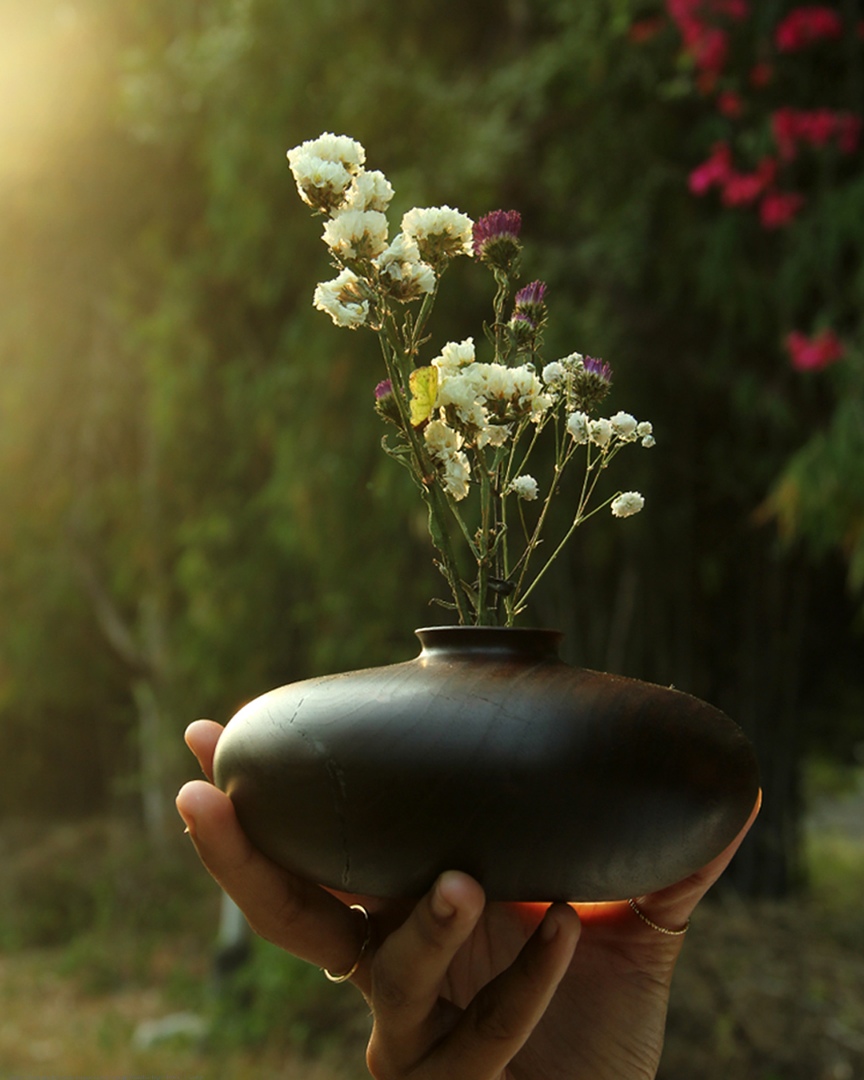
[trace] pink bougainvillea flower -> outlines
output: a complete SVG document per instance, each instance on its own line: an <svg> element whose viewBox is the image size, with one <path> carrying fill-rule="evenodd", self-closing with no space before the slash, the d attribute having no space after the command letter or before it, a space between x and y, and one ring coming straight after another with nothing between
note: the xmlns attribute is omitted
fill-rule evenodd
<svg viewBox="0 0 864 1080"><path fill-rule="evenodd" d="M732 174L731 157L731 151L729 145L724 142L718 142L714 146L710 157L690 173L689 180L689 186L691 193L700 196L705 194L710 188L723 185Z"/></svg>
<svg viewBox="0 0 864 1080"><path fill-rule="evenodd" d="M699 13L702 7L701 0L667 0L666 5L667 11L670 17L682 30L700 22Z"/></svg>
<svg viewBox="0 0 864 1080"><path fill-rule="evenodd" d="M772 133L781 158L785 161L790 161L797 155L797 144L798 132L796 116L796 111L788 107L783 107L774 111L771 116Z"/></svg>
<svg viewBox="0 0 864 1080"><path fill-rule="evenodd" d="M776 176L777 166L776 161L769 156L761 160L755 172L745 174L730 172L723 183L721 198L724 205L729 206L740 206L752 203L773 183Z"/></svg>
<svg viewBox="0 0 864 1080"><path fill-rule="evenodd" d="M739 94L730 90L725 90L718 95L717 103L718 111L723 115L731 119L741 116L744 106L743 100Z"/></svg>
<svg viewBox="0 0 864 1080"><path fill-rule="evenodd" d="M827 329L809 338L800 331L794 331L788 334L785 340L785 344L792 366L799 371L820 371L845 356L845 348L833 330Z"/></svg>
<svg viewBox="0 0 864 1080"><path fill-rule="evenodd" d="M833 139L842 153L852 153L857 149L861 130L861 118L851 113L841 113L825 108L810 110L797 110L784 106L772 113L771 121L773 134L781 159L789 162L797 156L799 143L821 148Z"/></svg>
<svg viewBox="0 0 864 1080"><path fill-rule="evenodd" d="M836 133L837 129L838 116L830 109L823 108L799 114L799 133L802 140L817 147L826 145Z"/></svg>
<svg viewBox="0 0 864 1080"><path fill-rule="evenodd" d="M790 223L798 213L805 203L804 197L798 193L792 192L785 192L772 189L765 192L759 207L760 221L763 228L770 230L781 228Z"/></svg>
<svg viewBox="0 0 864 1080"><path fill-rule="evenodd" d="M794 9L780 22L775 31L775 43L779 52L792 52L801 50L820 40L840 37L843 30L842 20L835 10L826 6L805 6Z"/></svg>
<svg viewBox="0 0 864 1080"><path fill-rule="evenodd" d="M726 62L729 44L726 31L706 23L703 17L704 5L700 0L667 0L667 10L670 17L677 27L682 37L684 50L691 58L702 76L713 77L709 89L713 88L713 82L722 71Z"/></svg>
<svg viewBox="0 0 864 1080"><path fill-rule="evenodd" d="M763 191L765 184L763 180L757 173L741 174L733 173L726 180L723 185L721 196L722 201L725 206L737 206L746 205L755 201Z"/></svg>
<svg viewBox="0 0 864 1080"><path fill-rule="evenodd" d="M685 45L692 56L697 67L705 74L719 76L722 72L725 66L729 48L728 35L725 31L714 27L708 27L703 25L697 34L693 35L689 41L685 37Z"/></svg>

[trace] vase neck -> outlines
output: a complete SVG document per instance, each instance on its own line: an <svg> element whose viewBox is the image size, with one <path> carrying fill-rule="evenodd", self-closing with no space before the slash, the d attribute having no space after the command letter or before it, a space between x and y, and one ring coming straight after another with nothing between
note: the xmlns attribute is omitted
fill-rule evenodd
<svg viewBox="0 0 864 1080"><path fill-rule="evenodd" d="M449 655L454 656L483 655L504 657L534 662L541 660L560 660L558 649L563 636L559 630L529 628L456 626L423 627L415 631L422 645L421 657Z"/></svg>

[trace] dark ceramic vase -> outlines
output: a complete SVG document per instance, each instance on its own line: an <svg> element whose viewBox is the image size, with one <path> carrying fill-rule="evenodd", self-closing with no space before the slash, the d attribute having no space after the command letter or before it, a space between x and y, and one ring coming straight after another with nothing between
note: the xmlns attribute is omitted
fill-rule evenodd
<svg viewBox="0 0 864 1080"><path fill-rule="evenodd" d="M348 892L385 897L420 896L444 868L462 869L480 880L491 900L596 900L641 896L683 878L721 853L745 823L758 793L758 771L752 748L738 727L720 711L687 694L631 679L572 667L558 659L559 632L546 630L450 627L418 630L423 651L412 661L298 682L266 693L237 712L217 745L215 781L230 794L245 832L262 852L304 878Z"/></svg>

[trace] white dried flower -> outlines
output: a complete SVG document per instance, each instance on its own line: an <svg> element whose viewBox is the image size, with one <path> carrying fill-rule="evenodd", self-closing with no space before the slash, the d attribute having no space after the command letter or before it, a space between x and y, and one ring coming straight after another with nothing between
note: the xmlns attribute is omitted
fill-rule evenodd
<svg viewBox="0 0 864 1080"><path fill-rule="evenodd" d="M312 303L316 309L326 312L337 326L354 329L365 324L368 318L369 302L363 297L358 276L348 269L344 269L335 279L318 285L315 290Z"/></svg>
<svg viewBox="0 0 864 1080"><path fill-rule="evenodd" d="M542 370L542 378L547 387L557 387L566 379L566 370L562 364L558 361L547 363Z"/></svg>
<svg viewBox="0 0 864 1080"><path fill-rule="evenodd" d="M599 447L604 448L608 446L612 438L613 432L613 426L609 419L602 418L589 420L589 437L590 441Z"/></svg>
<svg viewBox="0 0 864 1080"><path fill-rule="evenodd" d="M451 374L439 375L439 386L436 404L443 409L451 407L455 410L461 424L478 428L486 425L486 415L479 397L482 390L482 379L477 371L478 365L469 365Z"/></svg>
<svg viewBox="0 0 864 1080"><path fill-rule="evenodd" d="M447 455L455 452L461 448L462 438L456 431L441 420L432 420L426 427L424 431L425 441L430 452L434 456Z"/></svg>
<svg viewBox="0 0 864 1080"><path fill-rule="evenodd" d="M430 294L434 291L436 280L434 272L428 264L421 262L403 264L397 277L393 272L393 263L387 271L392 280L389 292L395 298L404 302L410 300L416 299L424 294Z"/></svg>
<svg viewBox="0 0 864 1080"><path fill-rule="evenodd" d="M442 473L442 482L445 491L452 496L455 501L461 501L469 494L470 466L467 456L460 451L446 456L441 459Z"/></svg>
<svg viewBox="0 0 864 1080"><path fill-rule="evenodd" d="M589 421L587 414L581 411L576 411L569 416L567 422L567 431L578 445L586 444L589 440L589 429L588 425Z"/></svg>
<svg viewBox="0 0 864 1080"><path fill-rule="evenodd" d="M636 430L636 436L641 438L641 445L645 448L650 448L656 445L656 441L653 435L653 425L647 421L643 421L638 424Z"/></svg>
<svg viewBox="0 0 864 1080"><path fill-rule="evenodd" d="M477 435L475 441L477 446L481 448L487 445L494 447L499 447L505 444L510 435L510 430L509 426L489 423L484 423Z"/></svg>
<svg viewBox="0 0 864 1080"><path fill-rule="evenodd" d="M478 371L482 371L484 382L483 395L491 403L495 401L508 402L515 396L515 388L513 376L513 370L504 365L495 363L477 365Z"/></svg>
<svg viewBox="0 0 864 1080"><path fill-rule="evenodd" d="M415 208L407 212L402 218L401 231L416 241L420 250L421 258L434 264L443 257L451 257L462 254L471 254L473 247L473 220L464 214L447 206L427 208Z"/></svg>
<svg viewBox="0 0 864 1080"><path fill-rule="evenodd" d="M614 432L622 441L632 441L636 438L637 426L637 421L631 414L620 411L609 419Z"/></svg>
<svg viewBox="0 0 864 1080"><path fill-rule="evenodd" d="M515 393L519 396L520 400L532 401L542 393L543 388L533 368L527 365L522 365L512 369L512 375Z"/></svg>
<svg viewBox="0 0 864 1080"><path fill-rule="evenodd" d="M611 511L614 517L625 518L640 512L644 505L644 498L640 493L634 491L630 492L625 492L617 496L611 503Z"/></svg>
<svg viewBox="0 0 864 1080"><path fill-rule="evenodd" d="M330 211L342 203L345 191L351 183L352 177L350 173L341 163L329 161L304 152L296 154L290 165L300 197L308 205L316 209Z"/></svg>
<svg viewBox="0 0 864 1080"><path fill-rule="evenodd" d="M394 264L415 263L420 261L419 249L415 241L403 233L398 233L393 239L385 251L376 260L376 265L380 268Z"/></svg>
<svg viewBox="0 0 864 1080"><path fill-rule="evenodd" d="M536 480L531 476L526 473L513 479L508 489L514 493L519 497L527 501L533 501L537 499L538 495L538 485Z"/></svg>
<svg viewBox="0 0 864 1080"><path fill-rule="evenodd" d="M457 501L464 499L469 494L470 466L468 458L461 450L463 439L459 433L441 420L433 420L425 427L424 438L427 446L439 470L443 489Z"/></svg>
<svg viewBox="0 0 864 1080"><path fill-rule="evenodd" d="M387 246L388 223L385 215L377 211L346 210L335 215L325 226L322 238L334 254L343 260L362 259L371 259L381 254Z"/></svg>
<svg viewBox="0 0 864 1080"><path fill-rule="evenodd" d="M415 241L400 233L375 260L375 264L382 276L386 276L389 294L402 301L410 300L434 291L436 278L432 268L420 260L419 251Z"/></svg>
<svg viewBox="0 0 864 1080"><path fill-rule="evenodd" d="M553 402L551 397L543 392L542 383L530 365L523 365L513 369L501 364L476 364L477 369L482 372L485 385L480 392L490 411L498 421L513 421L527 417L538 422Z"/></svg>
<svg viewBox="0 0 864 1080"><path fill-rule="evenodd" d="M475 357L474 338L470 337L465 339L460 343L449 342L445 344L440 355L430 362L437 368L441 377L454 373L464 366L474 363Z"/></svg>
<svg viewBox="0 0 864 1080"><path fill-rule="evenodd" d="M339 136L326 132L314 139L306 141L286 153L290 164L304 153L327 161L340 163L353 174L364 164L366 155L365 148L357 141L345 135Z"/></svg>
<svg viewBox="0 0 864 1080"><path fill-rule="evenodd" d="M330 212L341 204L346 190L365 160L365 151L361 144L348 137L325 133L316 139L307 141L289 150L287 157L300 196L307 205Z"/></svg>
<svg viewBox="0 0 864 1080"><path fill-rule="evenodd" d="M456 423L460 430L471 436L477 431L486 427L488 423L488 417L481 403L473 397L465 396L462 401L452 399L452 393L453 387L444 387L443 399L439 388L438 403L443 410L442 415L446 415L450 421Z"/></svg>
<svg viewBox="0 0 864 1080"><path fill-rule="evenodd" d="M346 194L345 201L345 208L357 210L372 210L380 212L386 211L394 195L394 189L384 174L377 170L370 171L362 170L354 178Z"/></svg>

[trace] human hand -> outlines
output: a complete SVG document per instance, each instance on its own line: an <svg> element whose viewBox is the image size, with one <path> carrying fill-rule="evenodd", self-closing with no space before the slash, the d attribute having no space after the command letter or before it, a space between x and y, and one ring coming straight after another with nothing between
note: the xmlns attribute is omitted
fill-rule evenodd
<svg viewBox="0 0 864 1080"><path fill-rule="evenodd" d="M256 933L294 954L332 972L348 972L360 957L351 979L368 1000L375 1018L366 1061L376 1080L646 1080L655 1077L662 1049L670 983L686 926L694 908L724 870L757 815L758 803L737 839L710 864L682 882L637 900L647 922L625 902L569 905L486 903L481 886L467 875L453 871L443 874L419 903L357 897L320 888L281 869L254 848L240 828L230 798L211 784L200 780L185 784L176 802L204 865L243 911ZM186 739L209 779L221 726L210 721L197 721L187 729ZM372 937L360 956L366 933L365 918L349 907L358 902L369 912Z"/></svg>

